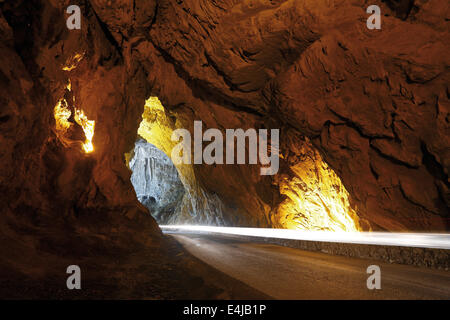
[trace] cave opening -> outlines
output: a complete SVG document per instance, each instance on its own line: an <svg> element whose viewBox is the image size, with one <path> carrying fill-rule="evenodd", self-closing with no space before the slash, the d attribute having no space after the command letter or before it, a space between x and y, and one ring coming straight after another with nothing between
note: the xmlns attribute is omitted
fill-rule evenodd
<svg viewBox="0 0 450 320"><path fill-rule="evenodd" d="M383 263L400 263L443 268L442 275L449 267L450 192L449 81L447 33L447 1L379 0L383 31L367 29L367 8L356 1L102 1L98 0L76 1L80 8L81 29L68 29L68 1L1 1L0 6L1 59L0 64L0 159L0 231L2 255L0 259L0 297L7 299L203 299L236 297L230 280L246 283L253 275L270 287L267 294L276 298L298 298L294 295L276 296L279 287L301 293L301 297L315 299L320 292L327 298L347 299L350 292L359 298L380 298L380 291L365 291L366 265L372 258ZM190 132L195 147L195 121L202 122L202 149L211 145L204 134L212 128L226 141L226 130L279 130L279 169L276 175L260 175L261 163L212 163L176 164L171 136L178 128ZM167 224L174 229L181 225L225 229L255 229L261 236L318 233L317 239L298 239L320 255L313 273L311 253L299 258L299 250L288 260L306 264L283 263L288 248L273 254L269 243L237 245L234 240L207 250L221 255L202 262L164 231ZM383 298L402 298L410 283L415 298L442 296L446 277L431 278L418 269L417 273L398 268L400 288L383 281ZM66 289L67 266L81 267L82 291ZM246 263L225 277L209 269L241 263ZM356 240L366 235L377 239L379 230L386 234L365 249ZM352 256L346 268L338 254ZM365 259L355 273L355 258ZM242 259L246 253L261 260ZM405 272L418 279L401 277ZM260 301L266 297L248 295Z"/></svg>
<svg viewBox="0 0 450 320"><path fill-rule="evenodd" d="M182 215L183 201L185 195L190 198L184 185L188 183L171 160L168 145L172 128L164 108L157 97L150 97L145 103L141 121L138 129L137 136L133 149L125 155L128 168L132 171L131 177L131 181L137 197L140 203L144 205L159 224L174 224L180 221L176 218Z"/></svg>
<svg viewBox="0 0 450 320"><path fill-rule="evenodd" d="M267 180L256 174L252 170L258 171L258 167L240 166L197 165L182 163L175 163L171 161L172 150L177 142L172 140L172 134L176 129L186 127L187 120L175 112L168 111L157 97L151 97L146 100L134 147L125 157L128 167L132 172L131 181L138 199L150 212L160 225L175 224L184 224L253 227L263 227L312 231L340 231L353 232L363 230L360 217L350 203L350 196L337 174L324 160L308 139L296 133L285 131L286 138L281 146L281 160L284 164L279 172ZM227 198L227 190L221 187L220 179L229 179L228 190L232 190L232 196L236 199L236 194L232 189L246 191L246 196L241 203L234 202ZM272 200L263 199L258 188L277 188L278 199ZM250 220L245 216L246 210L250 212ZM245 206L253 201L256 205ZM233 177L233 170L239 170ZM218 179L210 179L218 174ZM208 170L205 175L202 170Z"/></svg>
<svg viewBox="0 0 450 320"><path fill-rule="evenodd" d="M165 109L158 97L152 96L146 100L140 124L137 132L138 136L133 149L124 155L128 168L132 171L131 180L138 199L150 212L159 224L192 224L225 225L223 214L223 204L217 195L206 191L199 183L195 175L193 165L181 164L174 164L170 157L172 149L176 143L171 140L172 132L178 127L182 126L178 119Z"/></svg>

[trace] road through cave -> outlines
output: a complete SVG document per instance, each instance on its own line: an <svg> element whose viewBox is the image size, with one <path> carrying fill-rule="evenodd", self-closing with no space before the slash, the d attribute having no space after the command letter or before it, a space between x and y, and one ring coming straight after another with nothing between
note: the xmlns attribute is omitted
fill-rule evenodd
<svg viewBox="0 0 450 320"><path fill-rule="evenodd" d="M0 0L0 164L0 299L266 299L275 297L264 285L243 282L243 272L218 268L215 262L224 256L209 256L209 262L195 249L196 237L172 237L162 232L158 224L286 229L328 232L410 232L447 234L450 229L449 131L450 79L448 1L373 0L383 13L382 30L368 30L366 7L353 1L303 0L256 1L162 0L110 1ZM273 258L257 262L266 267L292 249L263 247L249 243L228 247L213 239L201 240L216 252L230 252L229 258L246 261L245 254L262 254ZM316 278L329 278L337 284L328 297L339 298L336 276L312 262L313 253L302 253L303 258L286 258L287 273L307 265ZM402 285L387 288L389 298L449 297L447 292L417 286L410 293ZM67 266L78 265L83 275L83 290L67 290ZM67 7L76 3L83 18L80 29L67 28ZM448 281L448 269L425 271L433 284ZM280 291L276 298L320 298L316 287L309 296ZM449 252L444 250L427 257L423 250L424 262L448 260ZM373 298L370 292L349 289L348 298ZM352 268L346 259L329 254L338 261L329 268ZM386 265L393 280L406 268ZM407 271L410 280L422 271Z"/></svg>

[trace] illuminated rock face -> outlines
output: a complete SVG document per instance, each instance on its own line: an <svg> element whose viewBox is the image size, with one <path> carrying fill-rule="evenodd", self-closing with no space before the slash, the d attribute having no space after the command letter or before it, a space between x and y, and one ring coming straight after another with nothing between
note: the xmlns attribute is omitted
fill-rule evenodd
<svg viewBox="0 0 450 320"><path fill-rule="evenodd" d="M150 33L150 43L141 42L137 49L148 66L150 82L156 84L152 92L177 119L185 119L184 126L199 118L211 128L281 128L280 140L287 139L286 130L293 129L310 140L312 146L340 179L348 192L350 205L356 210L364 230L447 230L449 226L449 138L448 127L449 99L448 44L442 40L449 36L445 18L446 4L437 1L415 2L414 7L400 5L395 1L376 1L383 13L382 31L368 30L365 23L368 16L360 4L349 2L307 1L288 1L273 3L224 1L219 10L213 2L205 2L199 7L193 0L176 3L168 1L159 6ZM237 205L242 224L271 225L279 203L284 203L284 190L293 189L282 182L282 191L274 180L259 178L251 168L209 168L196 166L196 177L226 203ZM292 181L297 174L288 172L287 181ZM215 181L207 180L214 175Z"/></svg>
<svg viewBox="0 0 450 320"><path fill-rule="evenodd" d="M173 0L143 1L82 1L82 30L68 30L65 24L67 1L0 1L0 146L0 227L5 239L1 249L15 256L2 255L0 263L13 270L44 270L48 259L42 252L90 254L88 248L111 246L116 250L141 247L161 247L160 230L146 208L138 202L123 155L134 148L145 105L149 97L158 97L164 106L147 113L150 137L140 134L167 155L171 149L170 134L176 127L191 130L195 120L201 120L206 128L280 129L281 156L279 176L260 176L258 166L238 165L177 167L185 192L173 222L263 227L298 227L306 229L337 229L441 231L449 229L450 184L449 117L449 58L448 1L372 1L382 9L382 31L368 30L365 22L367 15L361 2L314 0L297 1ZM66 94L69 78L76 104L83 112L73 124L73 136L67 144L59 131L72 122L66 111L57 108L56 116L66 120L59 123L55 117L55 107ZM29 266L30 260L43 268Z"/></svg>
<svg viewBox="0 0 450 320"><path fill-rule="evenodd" d="M261 194L250 193L245 182L248 171L252 169L254 182L248 181L249 185L260 183L261 176L257 166L245 166L240 175L231 176L231 167L181 164L177 165L186 191L182 201L174 210L172 205L171 213L164 219L164 223L180 223L245 226L260 225L270 227L311 230L348 231L361 230L358 216L349 204L349 196L337 175L324 161L308 140L294 131L286 131L282 152L283 160L285 164L280 173L266 180L271 182L271 188L281 194L281 199L256 209L251 205L266 202ZM146 102L138 132L145 139L161 148L167 155L171 155L173 147L178 143L170 139L175 128L183 127L183 117L175 116L163 106L157 97L150 97ZM158 216L159 209L154 206L157 201L142 200L142 195L146 194L154 200L155 196L150 196L150 188L156 188L153 192L160 192L161 179L166 178L168 184L162 183L167 187L173 183L170 176L162 176L156 184L149 182L147 170L148 160L136 161L135 159L150 157L142 150L142 142L138 142L134 150L134 158L129 162L133 172L132 181L139 199L148 207L154 216ZM231 191L231 200L223 201L225 193ZM214 194L203 186L208 183L213 186ZM225 189L219 183L225 182L230 186L230 190ZM243 201L234 206L229 204L238 199ZM205 176L200 176L205 169L212 173ZM246 219L246 212L255 219ZM177 120L171 122L170 115ZM165 162L170 160L164 154ZM173 198L168 193L167 198ZM216 180L219 174L221 179ZM185 122L188 128L189 123Z"/></svg>
<svg viewBox="0 0 450 320"><path fill-rule="evenodd" d="M159 224L167 224L176 211L184 195L184 188L179 178L177 170L169 158L164 153L154 146L139 138L135 145L133 156L128 165L132 171L131 180L139 201L148 208Z"/></svg>
<svg viewBox="0 0 450 320"><path fill-rule="evenodd" d="M0 85L2 107L0 111L0 190L2 226L14 226L10 238L15 239L24 227L34 228L37 222L56 229L63 223L87 233L95 233L100 224L104 234L122 233L122 240L130 238L137 243L158 242L159 231L155 222L136 198L124 157L134 146L146 99L157 96L165 107L155 114L166 114L156 127L168 130L147 139L168 155L170 134L176 127L191 130L195 120L201 120L206 128L280 129L280 142L283 146L279 177L264 177L259 174L259 167L247 165L219 166L200 165L177 169L185 190L180 221L202 221L242 226L283 226L300 225L316 228L345 225L347 220L332 213L339 206L350 218L355 210L361 229L440 231L448 230L449 184L449 81L447 1L416 1L413 7L396 6L394 1L374 1L383 11L382 31L367 30L365 22L367 15L361 4L349 1L221 1L219 6L215 1L113 1L91 0L82 6L83 21L81 30L67 30L63 16L66 6L60 1L3 1L0 5L1 62ZM69 78L72 84L72 93L88 121L95 121L95 127L86 134L77 123L76 145L65 145L58 136L55 107L65 94ZM294 152L297 141L308 141L309 152ZM316 214L299 220L304 211L319 212L322 218L315 221ZM93 152L84 153L83 146L92 137ZM98 218L99 224L83 221L104 214L109 218ZM348 199L341 200L341 181L348 193Z"/></svg>
<svg viewBox="0 0 450 320"><path fill-rule="evenodd" d="M183 223L221 225L226 223L223 216L224 212L235 212L232 210L226 210L221 200L217 195L207 191L202 187L195 174L194 166L187 164L179 164L176 169L184 189L181 200L177 197L177 205L173 207L168 215L159 222L163 223L176 224ZM157 97L151 97L145 101L144 110L138 132L145 140L154 145L164 154L165 161L170 161L168 155L171 155L172 148L176 145L176 142L171 140L172 133L177 127L182 126L180 119L174 120L174 118L170 119L166 110ZM142 180L142 169L138 172L134 172L132 178ZM139 197L140 190L140 186L136 191ZM130 168L134 164L131 159ZM166 194L170 198L172 197Z"/></svg>
<svg viewBox="0 0 450 320"><path fill-rule="evenodd" d="M71 32L65 25L65 5L58 1L27 2L27 1L0 3L0 52L5 58L0 63L1 118L0 125L0 204L0 224L3 234L8 234L10 239L20 238L20 229L33 234L28 243L2 243L2 248L12 248L17 252L25 252L34 257L41 242L65 244L54 250L61 256L72 248L81 255L86 254L81 248L109 243L112 247L123 248L144 245L158 245L161 235L156 223L135 196L123 155L134 143L142 109L147 93L145 88L136 84L146 82L145 73L136 65L126 65L124 56L109 41L95 15L86 7L82 30ZM28 265L30 261L18 256L14 263ZM45 259L36 258L35 265L45 266ZM89 246L88 234L99 237ZM58 105L63 99L69 105ZM43 270L30 266L27 270Z"/></svg>
<svg viewBox="0 0 450 320"><path fill-rule="evenodd" d="M358 231L371 228L366 221L360 219L355 209L351 206L348 193L338 176L323 160L320 154L312 145L308 138L303 137L290 130L289 137L282 148L283 155L286 165L280 174L274 177L274 181L283 197L281 203L274 209L273 222L281 228L322 231Z"/></svg>

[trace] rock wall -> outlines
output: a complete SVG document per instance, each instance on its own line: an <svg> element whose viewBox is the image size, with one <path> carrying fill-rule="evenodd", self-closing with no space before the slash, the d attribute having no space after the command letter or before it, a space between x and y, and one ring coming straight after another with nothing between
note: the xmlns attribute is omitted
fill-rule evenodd
<svg viewBox="0 0 450 320"><path fill-rule="evenodd" d="M395 230L447 230L449 225L448 132L448 45L444 40L450 35L447 26L448 3L433 1L415 1L413 6L391 1L372 3L380 5L383 13L382 30L367 30L365 4L349 1L259 1L222 1L218 3L208 1L158 2L157 13L149 33L149 41L140 43L137 47L146 67L152 70L148 81L155 84L152 93L160 98L164 106L189 122L201 118L209 127L224 128L244 127L293 128L310 140L326 162L341 179L351 197L351 203L362 219L367 220L374 229ZM218 168L198 167L195 172L201 180L214 173L217 183L207 182L208 189L220 193L223 200L244 208L242 218L254 225L270 224L271 211L279 200L279 189L266 179L256 177L251 168ZM227 188L238 180L243 187L234 198ZM257 218L245 212L261 212Z"/></svg>
<svg viewBox="0 0 450 320"><path fill-rule="evenodd" d="M70 1L1 1L0 6L0 52L3 58L0 62L0 145L0 242L2 253L0 260L0 294L3 298L17 291L17 296L46 295L57 297L57 293L44 291L52 285L63 290L65 271L70 264L91 265L83 269L87 278L111 281L113 286L117 285L114 267L118 265L117 254L121 255L123 264L130 253L146 247L157 251L162 245L162 235L155 222L136 198L123 157L134 143L142 109L147 93L145 73L138 64L122 54L121 49L112 43L110 36L88 2L81 3L83 22L81 30L69 31L66 26L66 9ZM75 119L75 107L83 111L88 121L96 121L93 139L94 152L86 153L83 147L86 139L84 129ZM72 111L65 124L70 124L67 135L60 135L55 107L63 100L70 102L62 113L67 115L67 110Z"/></svg>
<svg viewBox="0 0 450 320"><path fill-rule="evenodd" d="M332 231L350 231L371 230L371 224L358 216L358 208L353 208L349 201L349 195L341 181L334 171L324 162L320 154L312 145L310 140L291 129L284 133L288 136L281 148L285 164L274 178L274 183L279 189L283 197L281 202L273 210L272 222L274 226L289 229Z"/></svg>
<svg viewBox="0 0 450 320"><path fill-rule="evenodd" d="M125 249L138 244L160 246L160 231L146 208L139 203L130 181L131 172L125 165L124 154L133 148L146 99L155 95L161 100L173 128L181 127L192 130L193 120L202 120L206 128L281 128L281 145L295 151L293 136L308 142L308 153L327 164L324 176L333 171L349 194L349 205L356 211L363 229L440 231L449 229L449 53L448 1L373 1L383 9L382 30L368 30L365 25L367 2L318 0L242 1L230 0L86 1L0 1L0 4L0 101L0 221L2 244L10 254L0 262L16 269L29 264L25 255L16 252L75 252L79 254L96 254L83 250L108 243ZM214 219L241 226L272 226L279 215L278 207L286 201L286 190L301 171L302 153L282 154L283 177L259 176L259 166L192 166L180 175L197 183L192 192L202 208L201 191L212 199L218 199L226 208L224 216L202 216L202 210L197 211L198 221ZM71 4L79 4L82 12L82 30L67 30L65 9ZM95 121L91 153L85 150L87 121ZM82 110L83 117L75 117L77 110ZM337 187L329 185L328 190L339 191ZM45 258L35 260L45 266Z"/></svg>
<svg viewBox="0 0 450 320"><path fill-rule="evenodd" d="M69 31L60 15L66 5L62 2L7 2L2 5L3 51L14 63L6 63L3 72L5 79L20 79L5 86L3 120L3 188L9 193L14 190L21 195L11 210L24 203L33 208L65 207L61 211L70 211L72 207L109 207L136 208L136 200L129 181L130 172L124 167L123 154L132 148L144 103L149 96L158 96L172 119L176 119L176 126L192 130L193 120L202 120L206 128L281 128L281 141L294 149L291 131L308 138L312 147L337 175L349 193L351 206L368 228L392 230L440 230L448 228L448 67L445 20L446 4L432 1L416 1L412 6L392 2L378 3L385 14L381 32L365 28L366 9L360 3L319 1L237 2L226 0L216 3L208 1L137 1L134 6L124 0L112 5L100 0L81 3L84 27L79 31ZM221 199L231 212L224 220L236 225L271 226L279 206L284 200L282 179L259 176L259 167L240 165L236 166L193 166L191 175L204 191ZM84 139L80 127L67 148L55 132L53 108L64 95L70 79L75 102L90 120L96 121L93 142L96 151L88 155L79 151ZM25 178L10 183L10 178L22 164ZM26 20L44 27L27 30ZM40 158L49 158L49 164L44 165ZM291 181L295 170L287 170ZM413 37L401 36L413 30ZM291 165L282 160L282 168ZM74 170L92 174L74 174Z"/></svg>
<svg viewBox="0 0 450 320"><path fill-rule="evenodd" d="M133 155L128 165L132 171L131 180L138 199L141 203L149 209L152 215L159 224L167 224L171 219L182 199L184 195L184 187L179 178L178 173L170 158L157 148L143 139L138 139L135 144Z"/></svg>
<svg viewBox="0 0 450 320"><path fill-rule="evenodd" d="M207 191L202 185L196 175L192 164L177 164L176 168L184 188L184 193L182 198L170 215L164 222L172 224L200 224L223 225L227 223L232 224L238 214L235 209L225 207L218 195ZM141 122L138 131L139 135L162 151L168 159L172 152L172 148L177 144L171 138L174 130L178 127L182 127L182 121L179 116L169 115L167 111L157 97L150 97L145 104ZM225 221L224 214L227 218Z"/></svg>

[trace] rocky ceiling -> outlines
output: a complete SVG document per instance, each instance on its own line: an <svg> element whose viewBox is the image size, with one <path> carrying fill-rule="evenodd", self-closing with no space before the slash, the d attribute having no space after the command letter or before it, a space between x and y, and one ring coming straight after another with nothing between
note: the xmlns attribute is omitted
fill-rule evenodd
<svg viewBox="0 0 450 320"><path fill-rule="evenodd" d="M0 185L2 244L19 241L20 245L10 247L10 257L1 263L13 269L28 262L13 252L17 248L61 253L65 232L74 232L78 240L88 246L106 237L121 249L135 243L160 247L160 230L136 197L124 156L134 147L146 100L150 97L159 97L171 128L184 127L192 130L193 120L201 120L209 128L280 128L281 171L275 176L260 176L258 166L194 166L190 175L202 190L220 199L225 207L223 223L244 226L302 226L319 225L294 205L300 198L309 203L324 201L319 207L328 209L337 205L347 216L329 220L345 226L349 217L354 229L440 231L449 229L449 57L449 5L447 1L408 0L371 1L384 12L381 30L367 30L366 1L265 0L211 0L59 1L0 1L0 89L1 93L0 126ZM76 2L82 9L82 30L67 30L65 9ZM86 154L90 141L94 150ZM305 206L312 212L324 212ZM95 131L89 142L89 131Z"/></svg>

